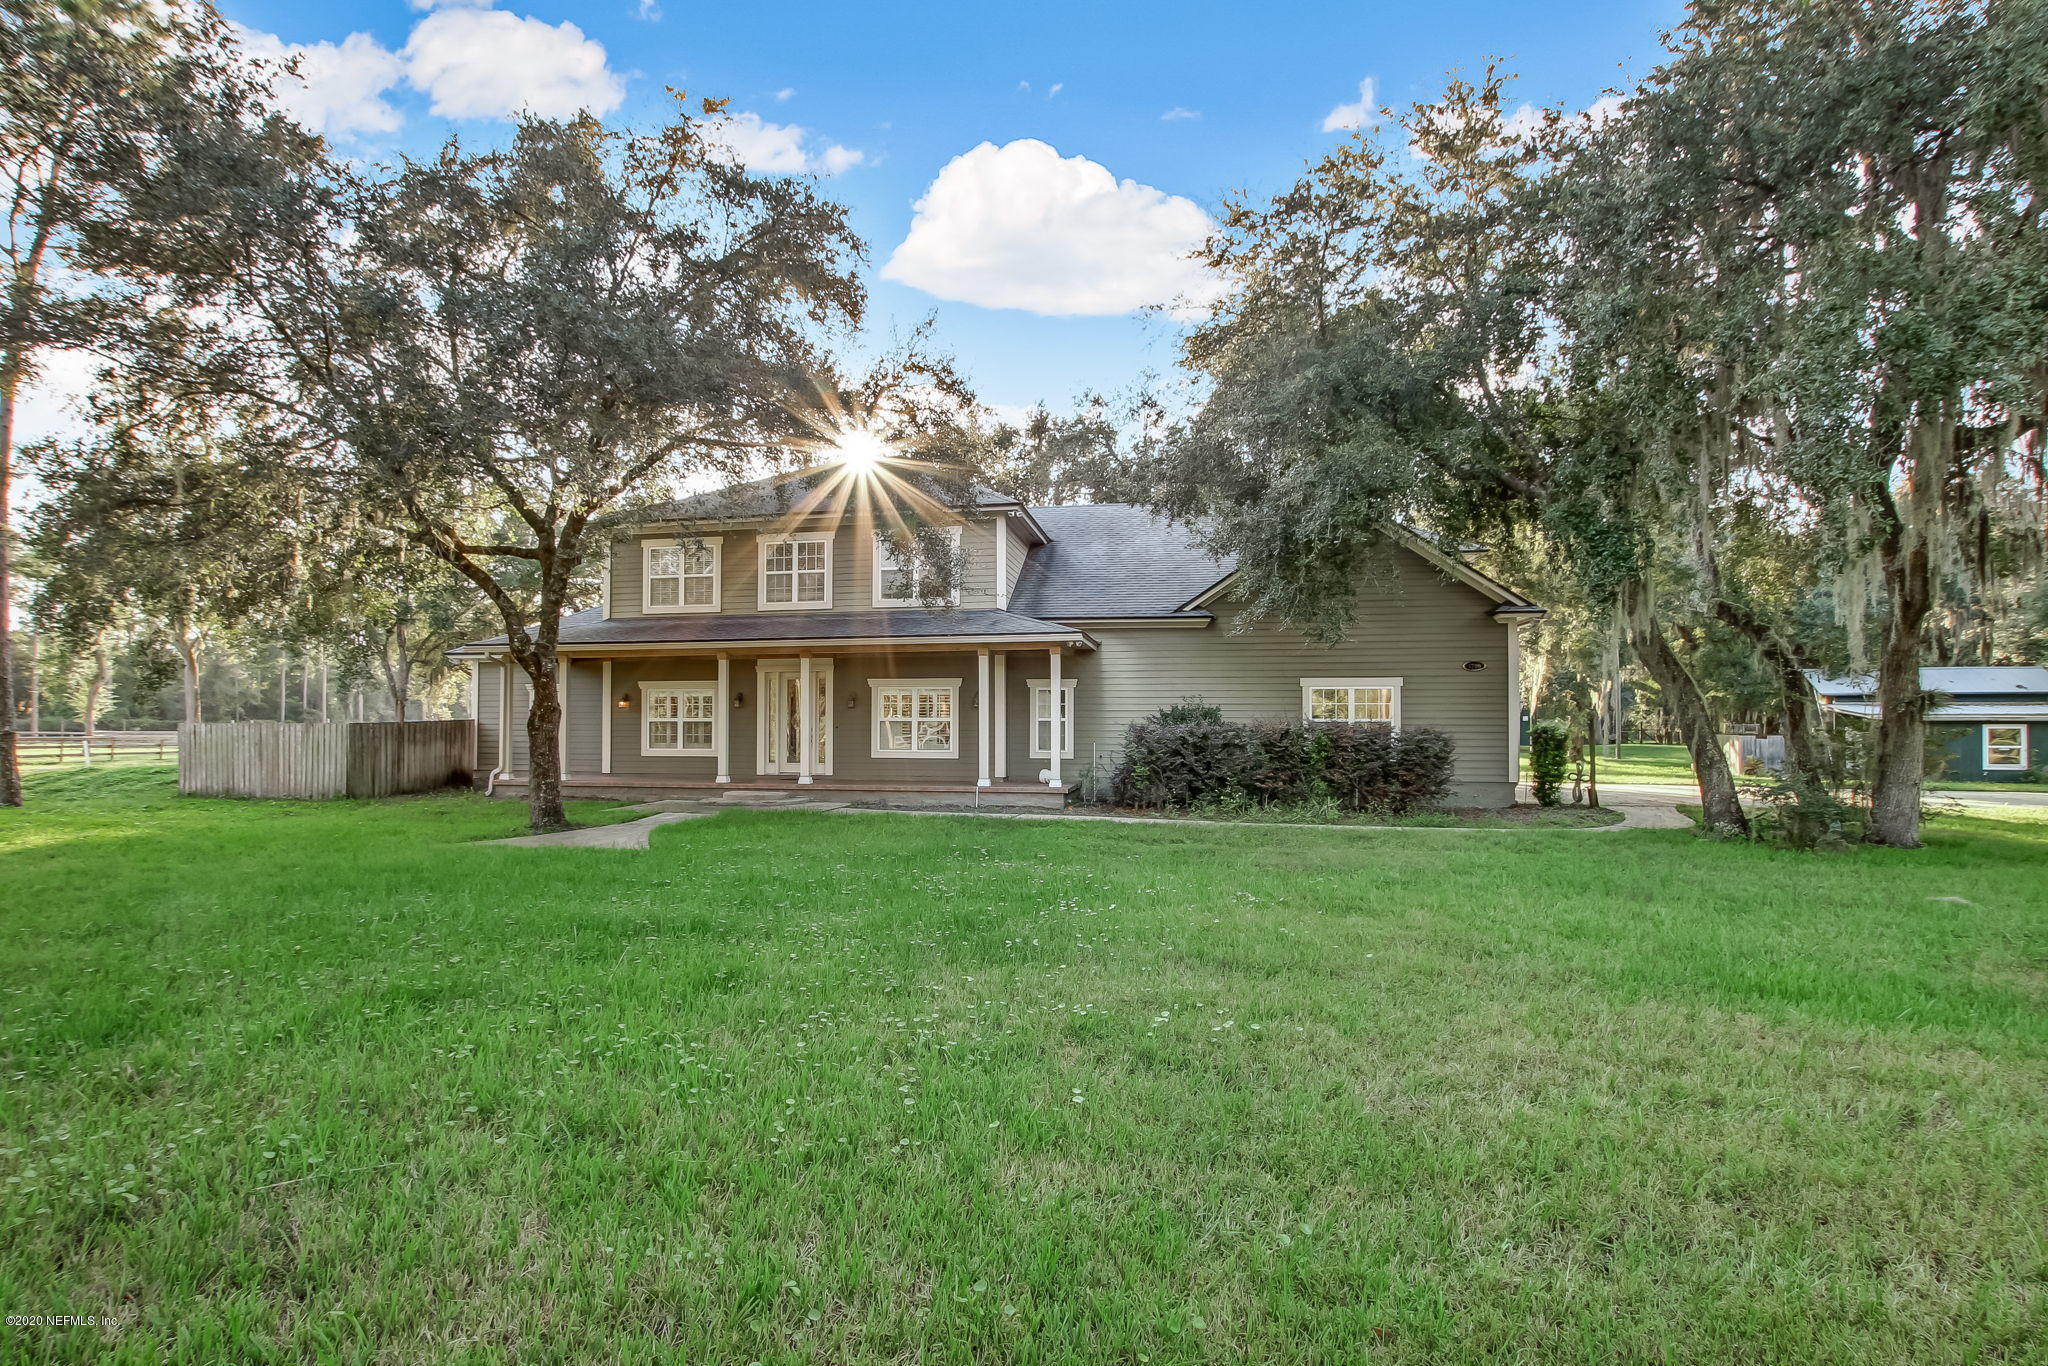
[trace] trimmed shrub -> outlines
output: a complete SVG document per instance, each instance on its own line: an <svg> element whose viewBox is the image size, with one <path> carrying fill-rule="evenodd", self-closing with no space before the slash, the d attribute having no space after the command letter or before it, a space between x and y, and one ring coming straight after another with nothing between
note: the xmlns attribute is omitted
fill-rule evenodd
<svg viewBox="0 0 2048 1366"><path fill-rule="evenodd" d="M1531 728L1530 746L1532 787L1537 803L1546 807L1559 805L1562 787L1569 770L1569 730L1563 723L1553 720L1536 722Z"/></svg>
<svg viewBox="0 0 2048 1366"><path fill-rule="evenodd" d="M1148 719L1129 726L1112 786L1112 798L1121 804L1157 808L1185 808L1230 803L1334 803L1343 810L1400 813L1439 804L1450 790L1455 744L1446 733L1421 726L1397 731L1385 723L1236 723L1206 718L1183 721Z"/></svg>
<svg viewBox="0 0 2048 1366"><path fill-rule="evenodd" d="M1177 724L1201 721L1219 722L1223 719L1220 707L1197 698L1183 698L1179 703L1162 708L1150 719L1167 724Z"/></svg>

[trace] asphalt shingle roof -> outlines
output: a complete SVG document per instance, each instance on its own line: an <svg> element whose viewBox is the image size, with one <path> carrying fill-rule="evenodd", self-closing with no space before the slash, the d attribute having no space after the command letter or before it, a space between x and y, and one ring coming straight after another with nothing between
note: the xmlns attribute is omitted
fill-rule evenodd
<svg viewBox="0 0 2048 1366"><path fill-rule="evenodd" d="M944 505L982 507L1017 506L1017 500L979 483L965 483L933 473L892 468L887 480L868 483L843 477L843 466L829 465L787 473L634 510L627 520L637 523L698 520L741 521L782 516L803 510L827 516L843 511L866 490L883 493L899 482ZM813 505L809 501L821 487L827 490Z"/></svg>
<svg viewBox="0 0 2048 1366"><path fill-rule="evenodd" d="M1207 615L1178 612L1179 607L1225 577L1235 567L1231 560L1213 558L1196 543L1192 532L1133 504L1040 506L1029 510L1050 537L1050 544L1032 548L1009 604L1014 611L1051 619L1140 616Z"/></svg>
<svg viewBox="0 0 2048 1366"><path fill-rule="evenodd" d="M657 643L733 643L762 641L1072 635L1068 628L1011 611L914 609L861 611L680 614L604 619L600 608L591 608L563 617L559 639L562 645ZM502 635L464 647L486 649L507 643Z"/></svg>

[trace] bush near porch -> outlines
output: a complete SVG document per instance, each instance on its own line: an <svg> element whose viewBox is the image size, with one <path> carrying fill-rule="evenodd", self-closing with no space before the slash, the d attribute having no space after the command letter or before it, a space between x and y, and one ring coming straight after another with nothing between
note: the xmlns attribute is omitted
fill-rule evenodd
<svg viewBox="0 0 2048 1366"><path fill-rule="evenodd" d="M1176 810L1236 801L1278 805L1335 803L1342 811L1402 814L1439 805L1451 789L1455 745L1448 733L1428 727L1395 728L1385 723L1232 722L1179 710L1186 719L1152 718L1130 725L1111 784L1113 801L1123 806Z"/></svg>

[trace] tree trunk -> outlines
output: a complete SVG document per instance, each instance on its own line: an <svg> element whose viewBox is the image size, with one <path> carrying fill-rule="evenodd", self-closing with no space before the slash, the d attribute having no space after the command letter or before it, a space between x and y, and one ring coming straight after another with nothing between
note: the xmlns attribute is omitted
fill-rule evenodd
<svg viewBox="0 0 2048 1366"><path fill-rule="evenodd" d="M83 721L84 734L89 743L96 735L97 716L105 693L111 682L111 657L103 639L96 643L94 652L95 670L87 689Z"/></svg>
<svg viewBox="0 0 2048 1366"><path fill-rule="evenodd" d="M526 724L529 752L528 794L531 829L536 833L546 833L569 828L561 794L560 745L561 712L558 681L559 659L551 652L544 654L529 647L523 655L516 656L529 681L532 695Z"/></svg>
<svg viewBox="0 0 2048 1366"><path fill-rule="evenodd" d="M1747 835L1749 826L1710 711L1696 683L1643 603L1640 588L1630 592L1629 635L1637 654L1658 685L1665 706L1673 715L1694 765L1707 828L1712 834Z"/></svg>
<svg viewBox="0 0 2048 1366"><path fill-rule="evenodd" d="M1929 554L1923 538L1909 531L1897 530L1880 546L1889 599L1878 672L1876 738L1868 840L1898 848L1920 848L1920 816L1926 757L1926 703L1920 680L1923 626L1932 606Z"/></svg>
<svg viewBox="0 0 2048 1366"><path fill-rule="evenodd" d="M181 618L178 624L177 646L182 663L183 695L183 713L186 723L198 723L201 719L199 684L199 654L197 637L191 630L188 622Z"/></svg>
<svg viewBox="0 0 2048 1366"><path fill-rule="evenodd" d="M40 705L41 701L40 670L40 636L32 633L29 638L29 730L31 734L41 733Z"/></svg>
<svg viewBox="0 0 2048 1366"><path fill-rule="evenodd" d="M23 362L18 352L10 352L0 379L0 805L20 806L23 802L17 733L12 651L12 561L11 482L16 390Z"/></svg>
<svg viewBox="0 0 2048 1366"><path fill-rule="evenodd" d="M289 656L281 652L279 670L278 711L277 720L282 724L287 718L287 692L289 676Z"/></svg>

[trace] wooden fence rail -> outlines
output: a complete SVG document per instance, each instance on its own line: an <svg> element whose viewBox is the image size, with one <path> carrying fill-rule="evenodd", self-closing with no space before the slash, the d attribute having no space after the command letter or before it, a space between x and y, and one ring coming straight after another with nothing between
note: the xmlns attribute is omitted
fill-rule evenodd
<svg viewBox="0 0 2048 1366"><path fill-rule="evenodd" d="M167 762L177 758L177 734L169 731L103 731L89 738L81 732L18 732L16 741L21 764L25 767L41 765L88 764L113 761L146 762Z"/></svg>
<svg viewBox="0 0 2048 1366"><path fill-rule="evenodd" d="M307 723L241 722L188 724L179 726L179 787L184 795L290 798L377 797L435 789L466 781L471 765L473 721L422 721L373 723Z"/></svg>

